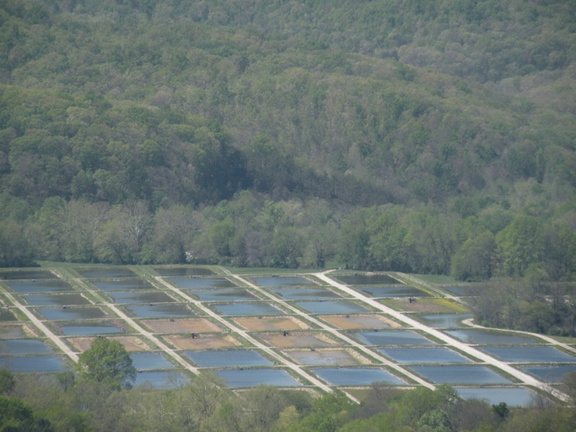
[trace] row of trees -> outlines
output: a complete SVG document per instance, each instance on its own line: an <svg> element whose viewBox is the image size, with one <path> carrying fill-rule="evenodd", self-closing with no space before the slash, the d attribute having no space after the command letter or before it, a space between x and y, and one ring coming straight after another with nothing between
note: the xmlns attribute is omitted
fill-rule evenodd
<svg viewBox="0 0 576 432"><path fill-rule="evenodd" d="M521 277L537 272L544 281L571 281L576 269L576 235L569 225L533 216L519 215L492 205L477 216L464 217L457 212L441 213L430 207L415 209L395 204L350 211L339 209L322 200L296 200L275 202L255 193L245 191L217 205L200 208L178 205L152 210L146 201L129 201L121 205L49 198L37 211L23 201L1 195L4 211L0 232L0 266L31 264L34 259L77 262L97 262L121 264L173 263L201 263L243 266L254 266L322 268L328 265L337 265L355 269L401 271L419 273L452 274L460 280L485 280L495 276Z"/></svg>

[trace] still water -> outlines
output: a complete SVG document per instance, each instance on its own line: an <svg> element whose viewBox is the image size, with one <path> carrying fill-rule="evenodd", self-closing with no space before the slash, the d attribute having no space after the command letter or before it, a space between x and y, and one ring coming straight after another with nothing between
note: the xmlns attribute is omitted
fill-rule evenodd
<svg viewBox="0 0 576 432"><path fill-rule="evenodd" d="M201 367L241 367L264 366L271 366L274 364L265 357L256 351L252 350L214 350L212 351L185 351L182 353L192 360L192 362Z"/></svg>
<svg viewBox="0 0 576 432"><path fill-rule="evenodd" d="M500 384L509 383L510 381L501 376L489 368L484 366L474 365L467 366L461 365L433 366L411 366L410 368L420 375L434 383L441 384L441 383L448 384Z"/></svg>
<svg viewBox="0 0 576 432"><path fill-rule="evenodd" d="M347 386L361 386L370 385L374 383L382 383L390 385L401 385L405 383L399 379L382 369L366 368L316 368L311 371L326 381L334 385Z"/></svg>
<svg viewBox="0 0 576 432"><path fill-rule="evenodd" d="M233 369L217 371L217 375L222 378L227 386L233 388L240 388L255 387L261 385L266 385L284 387L292 387L301 385L298 381L291 376L287 371L278 369L259 369Z"/></svg>

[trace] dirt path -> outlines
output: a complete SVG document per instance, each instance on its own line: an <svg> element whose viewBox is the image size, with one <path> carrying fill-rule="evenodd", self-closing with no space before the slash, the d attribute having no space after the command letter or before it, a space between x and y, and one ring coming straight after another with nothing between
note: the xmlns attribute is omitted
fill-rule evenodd
<svg viewBox="0 0 576 432"><path fill-rule="evenodd" d="M569 399L567 395L538 380L531 376L514 368L506 363L486 354L481 351L443 333L435 329L425 325L409 317L402 313L388 307L379 302L360 293L326 276L330 271L313 274L320 279L350 296L371 306L389 315L411 327L444 342L448 345L456 348L467 354L484 362L498 369L515 378L523 384L537 388L550 394L563 401L568 401Z"/></svg>

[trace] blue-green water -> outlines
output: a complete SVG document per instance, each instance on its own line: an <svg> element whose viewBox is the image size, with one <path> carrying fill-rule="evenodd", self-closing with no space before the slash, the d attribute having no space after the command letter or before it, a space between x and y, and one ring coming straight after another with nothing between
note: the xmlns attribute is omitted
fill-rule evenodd
<svg viewBox="0 0 576 432"><path fill-rule="evenodd" d="M3 354L18 355L41 354L52 353L53 351L49 345L41 340L31 339L14 339L10 340L0 341L0 353Z"/></svg>
<svg viewBox="0 0 576 432"><path fill-rule="evenodd" d="M91 336L113 334L120 334L125 333L124 329L113 325L59 325L60 329L65 336Z"/></svg>
<svg viewBox="0 0 576 432"><path fill-rule="evenodd" d="M447 348L441 347L434 347L424 348L420 347L408 348L394 348L380 348L378 349L381 353L399 363L470 363L469 360L457 353Z"/></svg>
<svg viewBox="0 0 576 432"><path fill-rule="evenodd" d="M373 297L378 298L394 298L417 297L429 297L429 294L419 289L409 286L402 285L398 286L389 286L367 287L362 287L361 290L366 293Z"/></svg>
<svg viewBox="0 0 576 432"><path fill-rule="evenodd" d="M213 306L223 315L236 316L271 315L282 315L284 313L267 303L261 302L246 302L242 303L218 304Z"/></svg>
<svg viewBox="0 0 576 432"><path fill-rule="evenodd" d="M343 301L298 301L294 303L301 308L313 314L342 314L365 313L369 311L367 309L351 301L341 300Z"/></svg>
<svg viewBox="0 0 576 432"><path fill-rule="evenodd" d="M326 288L271 288L270 291L286 300L297 300L324 299L341 298L336 293Z"/></svg>
<svg viewBox="0 0 576 432"><path fill-rule="evenodd" d="M258 300L258 298L245 289L227 288L223 289L215 289L195 290L191 291L191 295L195 297L201 301L237 301L254 300Z"/></svg>
<svg viewBox="0 0 576 432"><path fill-rule="evenodd" d="M68 307L66 308L41 308L35 309L41 314L49 320L71 320L90 319L103 318L106 316L102 309L95 307Z"/></svg>
<svg viewBox="0 0 576 432"><path fill-rule="evenodd" d="M368 345L431 345L433 342L416 332L409 330L382 330L378 331L369 331L359 332L355 334L359 340Z"/></svg>
<svg viewBox="0 0 576 432"><path fill-rule="evenodd" d="M376 383L383 383L389 385L401 385L405 383L398 378L392 375L385 370L372 368L316 368L311 371L331 384L342 386L364 386Z"/></svg>
<svg viewBox="0 0 576 432"><path fill-rule="evenodd" d="M495 332L479 329L468 329L466 330L447 330L446 333L467 343L480 344L532 344L540 342L533 337L510 333L500 332Z"/></svg>
<svg viewBox="0 0 576 432"><path fill-rule="evenodd" d="M114 303L121 304L129 304L172 303L176 302L175 300L163 292L157 291L153 292L113 292L107 293L109 297L111 297Z"/></svg>
<svg viewBox="0 0 576 432"><path fill-rule="evenodd" d="M497 346L487 346L479 348L482 350L502 360L509 362L538 363L576 363L576 357L571 356L551 346L509 346L505 347Z"/></svg>
<svg viewBox="0 0 576 432"><path fill-rule="evenodd" d="M441 383L454 385L459 384L501 384L510 383L510 381L499 375L488 367L476 365L455 365L437 366L427 365L425 366L411 366L410 368L420 375L434 383L441 384Z"/></svg>
<svg viewBox="0 0 576 432"><path fill-rule="evenodd" d="M252 368L248 369L237 369L221 370L216 372L219 377L222 378L227 386L233 388L242 388L255 387L261 385L265 385L283 387L290 387L301 386L301 384L288 373L284 370L276 369L271 369Z"/></svg>
<svg viewBox="0 0 576 432"><path fill-rule="evenodd" d="M203 267L154 267L154 269L158 274L162 276L181 277L204 276L209 276L214 274L213 270Z"/></svg>
<svg viewBox="0 0 576 432"><path fill-rule="evenodd" d="M193 363L201 367L242 367L265 366L273 366L272 362L258 352L253 350L215 350L211 351L184 351L183 354L190 358Z"/></svg>
<svg viewBox="0 0 576 432"><path fill-rule="evenodd" d="M155 288L151 284L144 280L139 278L123 278L118 280L91 281L96 287L102 290L107 291L117 291L140 290L151 290Z"/></svg>
<svg viewBox="0 0 576 432"><path fill-rule="evenodd" d="M179 277L172 278L168 278L168 282L180 288L185 289L199 289L220 288L224 288L235 287L236 285L228 280L223 278L201 278Z"/></svg>
<svg viewBox="0 0 576 432"><path fill-rule="evenodd" d="M81 268L75 270L84 278L93 279L116 278L120 278L133 277L136 275L132 271L124 267L120 268L110 267L105 267L103 268Z"/></svg>
<svg viewBox="0 0 576 432"><path fill-rule="evenodd" d="M50 373L61 372L66 369L66 365L64 361L61 357L53 355L43 355L41 356L5 357L0 357L0 368L6 368L15 373Z"/></svg>
<svg viewBox="0 0 576 432"><path fill-rule="evenodd" d="M299 286L314 285L314 283L307 279L303 277L287 277L281 276L283 277L251 277L252 281L257 285L268 288L276 287Z"/></svg>
<svg viewBox="0 0 576 432"><path fill-rule="evenodd" d="M344 283L348 285L394 285L399 283L399 281L387 275L383 274L368 275L366 274L358 274L356 275L346 275L338 276L337 278Z"/></svg>
<svg viewBox="0 0 576 432"><path fill-rule="evenodd" d="M87 299L80 294L74 293L69 294L28 294L23 296L24 300L31 306L52 306L77 305L86 305L91 303Z"/></svg>
<svg viewBox="0 0 576 432"><path fill-rule="evenodd" d="M165 318L188 317L194 317L198 316L183 304L174 303L172 304L163 304L141 305L129 305L124 307L137 317L142 318Z"/></svg>
<svg viewBox="0 0 576 432"><path fill-rule="evenodd" d="M52 292L73 291L73 289L70 285L63 281L59 280L51 280L47 280L25 281L12 281L7 283L8 287L12 290L17 293L33 293Z"/></svg>
<svg viewBox="0 0 576 432"><path fill-rule="evenodd" d="M138 370L173 369L174 365L169 361L161 354L156 352L134 352L130 354L130 356L133 362L133 366Z"/></svg>

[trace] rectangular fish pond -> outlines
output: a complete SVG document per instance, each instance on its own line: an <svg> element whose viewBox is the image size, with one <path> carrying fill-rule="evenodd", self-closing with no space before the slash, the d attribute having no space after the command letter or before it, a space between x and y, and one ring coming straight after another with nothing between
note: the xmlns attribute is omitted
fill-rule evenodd
<svg viewBox="0 0 576 432"><path fill-rule="evenodd" d="M19 355L40 354L53 353L51 346L41 340L35 339L13 339L11 340L0 340L0 354Z"/></svg>
<svg viewBox="0 0 576 432"><path fill-rule="evenodd" d="M195 290L191 291L191 295L201 301L235 301L258 300L258 297L255 296L247 290L238 288L226 288L222 289L215 289Z"/></svg>
<svg viewBox="0 0 576 432"><path fill-rule="evenodd" d="M379 348L378 351L398 363L411 363L415 364L428 363L469 363L471 361L456 352L444 347L415 347L411 348L397 347L399 348L392 347L390 348Z"/></svg>
<svg viewBox="0 0 576 432"><path fill-rule="evenodd" d="M468 343L477 344L497 345L495 344L535 344L539 342L539 340L530 336L517 334L506 332L500 332L478 329L463 329L461 330L448 330L443 332L447 334Z"/></svg>
<svg viewBox="0 0 576 432"><path fill-rule="evenodd" d="M271 288L270 292L286 300L300 300L329 299L340 298L340 296L334 292L326 288Z"/></svg>
<svg viewBox="0 0 576 432"><path fill-rule="evenodd" d="M49 280L16 281L7 282L8 287L13 291L17 293L40 293L53 292L74 291L74 289L67 283L61 280L53 280L47 279Z"/></svg>
<svg viewBox="0 0 576 432"><path fill-rule="evenodd" d="M431 345L435 343L416 332L409 330L383 330L377 331L365 331L354 333L355 337L367 345Z"/></svg>
<svg viewBox="0 0 576 432"><path fill-rule="evenodd" d="M174 303L177 301L165 293L160 291L140 292L135 292L127 291L125 292L111 292L106 294L117 304L139 304L162 303Z"/></svg>
<svg viewBox="0 0 576 432"><path fill-rule="evenodd" d="M246 369L233 369L219 370L216 373L224 382L229 388L248 388L263 385L283 387L297 387L302 385L286 371L281 369L251 368Z"/></svg>
<svg viewBox="0 0 576 432"><path fill-rule="evenodd" d="M576 357L571 356L551 346L485 346L479 348L483 351L495 357L508 362L535 363L576 363Z"/></svg>
<svg viewBox="0 0 576 432"><path fill-rule="evenodd" d="M524 366L520 367L520 369L548 383L562 383L568 374L576 372L576 365L535 365L533 366Z"/></svg>
<svg viewBox="0 0 576 432"><path fill-rule="evenodd" d="M366 386L378 383L389 385L403 385L405 383L395 376L382 369L374 368L346 368L341 367L337 368L315 368L310 370L325 381L333 385L340 386Z"/></svg>
<svg viewBox="0 0 576 432"><path fill-rule="evenodd" d="M104 267L100 268L97 267L93 268L79 268L75 269L82 278L93 279L103 279L108 278L112 279L133 277L136 275L131 270L125 267Z"/></svg>
<svg viewBox="0 0 576 432"><path fill-rule="evenodd" d="M182 289L202 289L221 288L225 288L236 287L236 285L227 279L223 278L200 278L180 277L168 278L167 282Z"/></svg>
<svg viewBox="0 0 576 432"><path fill-rule="evenodd" d="M343 301L335 301L330 300L326 301L300 301L294 302L297 306L313 314L341 314L368 313L367 309L351 301L341 300Z"/></svg>
<svg viewBox="0 0 576 432"><path fill-rule="evenodd" d="M32 306L54 306L77 305L87 305L92 303L79 293L71 293L69 294L27 294L22 296L27 303Z"/></svg>
<svg viewBox="0 0 576 432"><path fill-rule="evenodd" d="M315 285L314 283L307 279L303 277L297 276L290 277L284 276L274 276L270 277L251 277L251 279L257 286L268 288L279 287L298 286Z"/></svg>
<svg viewBox="0 0 576 432"><path fill-rule="evenodd" d="M136 305L123 306L135 316L141 318L167 318L190 317L196 317L198 316L184 304L176 303L171 303L167 304L158 304Z"/></svg>
<svg viewBox="0 0 576 432"><path fill-rule="evenodd" d="M106 315L103 310L98 307L92 306L86 307L73 307L51 308L46 307L42 308L38 308L35 310L49 320L72 320L93 319L104 318Z"/></svg>
<svg viewBox="0 0 576 432"><path fill-rule="evenodd" d="M502 402L506 403L509 406L521 406L523 407L531 405L535 399L535 394L531 391L522 387L485 387L483 388L473 387L467 388L457 388L456 390L460 397L467 399L478 399L486 401L489 405L496 405Z"/></svg>
<svg viewBox="0 0 576 432"><path fill-rule="evenodd" d="M210 276L215 274L214 272L208 268L202 267L153 267L154 271L159 275L163 276L178 277Z"/></svg>
<svg viewBox="0 0 576 432"><path fill-rule="evenodd" d="M194 364L200 367L244 367L267 366L272 366L274 363L255 350L240 350L221 350L199 351L183 351L182 354L189 358Z"/></svg>
<svg viewBox="0 0 576 432"><path fill-rule="evenodd" d="M242 316L265 315L282 315L285 313L277 309L268 303L264 302L239 302L237 303L215 304L213 306L220 314L228 316Z"/></svg>
<svg viewBox="0 0 576 432"><path fill-rule="evenodd" d="M155 288L151 284L144 280L139 278L123 278L116 280L99 280L91 281L91 283L101 290L106 291L117 291L140 290L151 290Z"/></svg>
<svg viewBox="0 0 576 432"><path fill-rule="evenodd" d="M301 364L306 365L314 365L319 366L324 365L328 366L349 365L357 365L361 362L348 350L344 349L309 349L305 350L294 350L284 351L284 353L288 355Z"/></svg>
<svg viewBox="0 0 576 432"><path fill-rule="evenodd" d="M509 380L498 374L488 367L480 365L424 365L422 366L410 366L412 370L426 379L436 384L449 384L453 385L480 384L486 385L491 384L510 384Z"/></svg>
<svg viewBox="0 0 576 432"><path fill-rule="evenodd" d="M9 370L13 373L54 373L66 370L66 363L61 357L54 355L40 355L38 356L21 356L17 357L11 356L4 356L0 357L0 368L5 368Z"/></svg>
<svg viewBox="0 0 576 432"><path fill-rule="evenodd" d="M47 279L55 279L57 278L54 274L49 271L41 270L12 270L8 271L0 271L0 280L24 280Z"/></svg>
<svg viewBox="0 0 576 432"><path fill-rule="evenodd" d="M144 370L161 370L170 369L174 368L174 365L164 357L161 353L155 352L131 352L130 356L133 362L133 366L139 371Z"/></svg>
<svg viewBox="0 0 576 432"><path fill-rule="evenodd" d="M122 334L126 332L122 327L102 321L98 323L63 323L65 324L59 323L59 327L63 335L68 336L94 336L99 335Z"/></svg>

